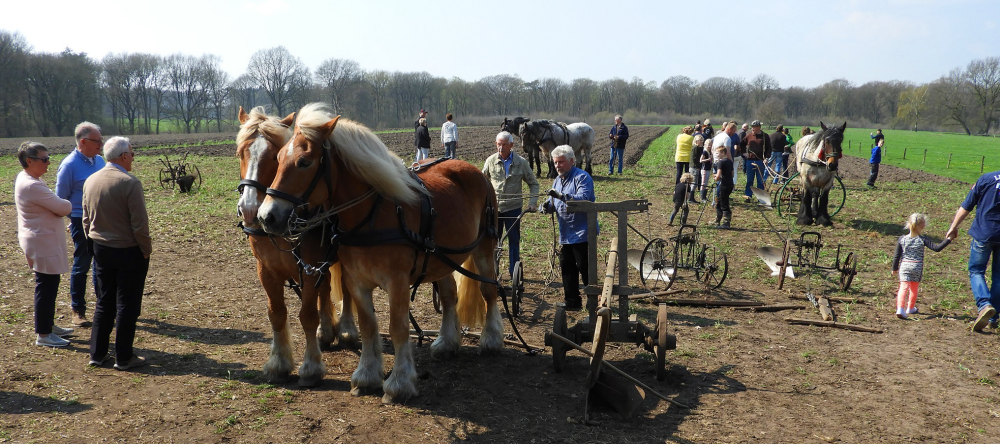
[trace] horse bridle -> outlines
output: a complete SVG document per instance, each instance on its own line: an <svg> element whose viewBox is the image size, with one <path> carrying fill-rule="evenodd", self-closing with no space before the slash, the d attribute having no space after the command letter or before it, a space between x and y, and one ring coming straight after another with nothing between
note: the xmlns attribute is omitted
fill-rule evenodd
<svg viewBox="0 0 1000 444"><path fill-rule="evenodd" d="M328 196L333 197L332 183L328 166L330 161L329 157L331 149L329 141L324 139L321 158L316 172L310 184L301 197L294 196L290 194L280 190L268 187L264 191L266 195L285 200L291 203L297 208L304 207L308 207L308 199L318 184L320 180L325 180L328 190Z"/></svg>

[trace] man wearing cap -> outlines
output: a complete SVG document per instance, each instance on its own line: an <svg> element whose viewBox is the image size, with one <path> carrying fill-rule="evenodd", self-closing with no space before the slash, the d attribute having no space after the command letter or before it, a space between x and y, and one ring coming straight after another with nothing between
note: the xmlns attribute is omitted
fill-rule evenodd
<svg viewBox="0 0 1000 444"><path fill-rule="evenodd" d="M747 183L745 189L745 201L751 201L753 195L750 189L756 178L757 188L764 189L764 160L770 157L772 148L770 137L761 131L761 121L755 120L750 125L751 129L740 142L740 150L744 158L744 171L747 178Z"/></svg>

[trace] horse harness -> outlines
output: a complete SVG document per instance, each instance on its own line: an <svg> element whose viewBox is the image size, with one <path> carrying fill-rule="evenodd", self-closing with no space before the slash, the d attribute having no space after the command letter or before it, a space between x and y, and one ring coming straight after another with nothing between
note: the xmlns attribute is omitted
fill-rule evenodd
<svg viewBox="0 0 1000 444"><path fill-rule="evenodd" d="M799 158L800 162L801 162L814 167L827 167L829 163L821 159L819 160L813 160L808 157L811 152L816 150L816 148L812 148L811 150L802 150L799 154ZM825 146L827 142L826 138L821 138L818 147L825 155ZM842 154L838 153L834 153L838 158L842 157Z"/></svg>
<svg viewBox="0 0 1000 444"><path fill-rule="evenodd" d="M543 132L542 137L538 142L539 146L547 141L553 141L554 144L555 142L551 124L546 126ZM563 132L563 141L562 145L569 145L570 138L570 134L568 128L566 124L561 122L555 122L555 124L561 128Z"/></svg>

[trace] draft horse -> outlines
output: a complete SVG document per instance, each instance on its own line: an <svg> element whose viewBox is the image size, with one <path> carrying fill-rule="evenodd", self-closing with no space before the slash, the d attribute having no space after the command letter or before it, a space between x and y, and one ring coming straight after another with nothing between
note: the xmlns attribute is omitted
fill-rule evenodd
<svg viewBox="0 0 1000 444"><path fill-rule="evenodd" d="M797 158L797 164L802 192L802 199L798 212L796 223L800 225L810 225L814 223L826 226L833 226L828 210L828 203L829 193L835 181L834 177L838 167L838 162L842 155L842 144L847 123L839 127L828 128L821 122L822 131L803 137L796 145L798 153Z"/></svg>
<svg viewBox="0 0 1000 444"><path fill-rule="evenodd" d="M521 125L530 121L532 119L519 116L512 119L508 119L505 117L500 127L502 131L506 131L519 138L520 138L520 129ZM529 162L529 168L533 169L537 167L539 178L541 174L541 168L540 151L536 145L535 147L524 145L522 141L522 148L524 151Z"/></svg>
<svg viewBox="0 0 1000 444"><path fill-rule="evenodd" d="M592 127L585 123L578 123L568 124L543 119L523 123L519 128L523 149L527 152L540 151L546 158L548 165L548 178L555 178L556 175L550 153L555 147L562 145L568 145L573 148L576 159L576 167L582 168L586 165L585 170L592 175L592 163L591 154L595 142L596 134ZM539 162L536 176L541 177L541 167Z"/></svg>
<svg viewBox="0 0 1000 444"><path fill-rule="evenodd" d="M296 249L283 238L270 239L257 222L257 213L266 191L271 185L278 168L277 153L291 138L294 112L283 119L265 114L263 107L254 108L248 115L241 106L239 113L241 127L237 137L237 156L240 162L241 180L238 189L240 196L237 208L243 230L247 235L252 252L257 261L257 273L268 299L268 314L273 333L270 357L263 369L267 379L272 382L287 382L294 364L291 337L287 324L288 318L283 288L286 281L292 283L302 302L299 316L306 339L306 349L302 365L299 371L299 385L312 386L321 383L324 371L320 350L321 346L329 346L339 339L339 344L351 346L356 344L358 335L353 316L351 300L343 297L339 264L334 264L329 273L304 273L298 260L320 262L324 251L319 247L322 234L320 229L303 235L301 247ZM341 305L339 318L335 315L336 305Z"/></svg>
<svg viewBox="0 0 1000 444"><path fill-rule="evenodd" d="M485 323L480 345L480 352L497 352L503 347L501 319L497 306L497 287L481 282L473 298L457 293L452 271L460 264L495 280L493 254L497 241L496 193L481 171L467 162L453 159L425 160L412 174L375 134L362 125L333 115L326 104L312 103L300 110L292 139L278 154L278 172L257 214L264 231L283 237L318 221L336 228L330 243L335 243L347 286L357 306L358 324L361 331L362 349L359 366L350 378L353 396L381 385L384 393L383 402L401 402L418 394L413 352L409 337L408 315L410 304L409 286L423 282L438 283L443 315L439 336L431 345L432 356L445 357L456 353L460 346L460 324L477 310L485 309ZM387 293L389 304L389 332L396 352L391 376L384 380L382 346L372 298L373 288L380 287Z"/></svg>

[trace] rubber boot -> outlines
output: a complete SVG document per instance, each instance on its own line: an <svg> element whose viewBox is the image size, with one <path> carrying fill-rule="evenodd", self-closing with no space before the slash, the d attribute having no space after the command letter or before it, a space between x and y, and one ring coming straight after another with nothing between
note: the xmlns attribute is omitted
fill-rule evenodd
<svg viewBox="0 0 1000 444"><path fill-rule="evenodd" d="M732 213L731 211L727 211L723 213L723 218L721 226L721 228L725 229L729 229L731 221Z"/></svg>
<svg viewBox="0 0 1000 444"><path fill-rule="evenodd" d="M723 216L723 212L717 208L716 211L716 220L715 222L716 228L721 228L721 221Z"/></svg>

